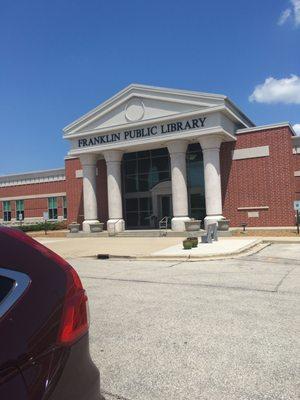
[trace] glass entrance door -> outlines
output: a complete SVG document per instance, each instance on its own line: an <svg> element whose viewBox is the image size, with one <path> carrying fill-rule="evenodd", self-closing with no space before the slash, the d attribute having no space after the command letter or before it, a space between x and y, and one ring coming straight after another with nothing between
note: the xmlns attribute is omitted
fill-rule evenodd
<svg viewBox="0 0 300 400"><path fill-rule="evenodd" d="M169 195L165 195L160 197L161 199L161 216L162 218L166 216L169 217L171 217L171 196Z"/></svg>
<svg viewBox="0 0 300 400"><path fill-rule="evenodd" d="M149 150L124 154L122 167L123 173L123 196L124 200L123 204L126 229L149 229L154 228L157 224L158 215L153 215L152 194L151 189L161 182L170 181L170 158L167 148L161 148L157 149ZM168 200L164 200L164 212L168 212Z"/></svg>
<svg viewBox="0 0 300 400"><path fill-rule="evenodd" d="M159 200L159 220L160 220L165 217L168 217L168 223L169 227L171 225L172 213L172 199L171 195L160 195L162 196L158 196Z"/></svg>

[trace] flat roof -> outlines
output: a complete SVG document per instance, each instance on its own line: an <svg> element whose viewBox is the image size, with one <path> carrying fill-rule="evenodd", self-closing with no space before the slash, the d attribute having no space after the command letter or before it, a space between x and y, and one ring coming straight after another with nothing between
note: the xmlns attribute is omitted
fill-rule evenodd
<svg viewBox="0 0 300 400"><path fill-rule="evenodd" d="M236 134L240 134L244 133L253 132L270 129L285 127L289 127L293 135L296 136L296 134L293 128L289 122L283 122L279 123L271 124L257 126L248 128L237 129Z"/></svg>
<svg viewBox="0 0 300 400"><path fill-rule="evenodd" d="M65 173L65 168L58 168L54 169L44 170L32 171L23 173L13 174L9 174L0 176L0 180L1 182L5 182L13 180L20 180L34 178L54 176L58 176L66 174Z"/></svg>

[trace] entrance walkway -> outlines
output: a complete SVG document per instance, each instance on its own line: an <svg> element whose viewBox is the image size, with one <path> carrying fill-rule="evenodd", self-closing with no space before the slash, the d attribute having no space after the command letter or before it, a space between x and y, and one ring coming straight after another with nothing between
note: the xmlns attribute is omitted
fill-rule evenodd
<svg viewBox="0 0 300 400"><path fill-rule="evenodd" d="M190 250L184 250L181 243L153 253L151 255L155 257L172 258L172 257L189 258L198 258L217 257L235 255L243 252L259 244L262 241L252 238L246 239L239 239L241 240L229 239L225 240L219 239L219 241L211 243L199 243L198 247L194 248Z"/></svg>
<svg viewBox="0 0 300 400"><path fill-rule="evenodd" d="M219 256L227 256L237 254L258 244L260 241L255 238L239 239L241 238L220 238L217 243L209 244L199 244L198 249L186 250L182 250L182 240L185 238L171 237L132 238L128 237L98 237L96 238L43 238L37 239L43 244L62 256L66 258L87 257L95 257L99 254L108 254L112 257L137 258L198 258Z"/></svg>

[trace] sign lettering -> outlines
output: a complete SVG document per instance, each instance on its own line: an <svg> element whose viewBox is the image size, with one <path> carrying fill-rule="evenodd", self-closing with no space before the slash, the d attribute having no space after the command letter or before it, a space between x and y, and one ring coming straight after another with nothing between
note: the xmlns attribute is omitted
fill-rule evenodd
<svg viewBox="0 0 300 400"><path fill-rule="evenodd" d="M127 141L136 139L140 138L149 137L157 135L162 135L170 133L177 132L186 131L199 128L204 128L207 117L202 117L183 121L179 121L171 123L162 124L158 125L153 125L148 127L122 131L120 132L108 134L100 136L96 136L88 138L82 138L78 140L78 146L79 148L112 143L122 141Z"/></svg>

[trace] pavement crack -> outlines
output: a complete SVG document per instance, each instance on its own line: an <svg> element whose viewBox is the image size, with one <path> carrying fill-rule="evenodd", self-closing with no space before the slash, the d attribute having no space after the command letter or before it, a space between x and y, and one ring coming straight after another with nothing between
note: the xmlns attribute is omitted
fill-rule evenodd
<svg viewBox="0 0 300 400"><path fill-rule="evenodd" d="M122 282L129 283L133 283L140 284L138 283L147 284L165 285L174 286L200 287L206 288L210 288L230 290L244 291L253 292L276 293L276 289L264 289L250 288L235 286L226 286L202 283L174 282L154 281L146 280L130 279L120 278L98 277L90 276L82 276L82 278L88 279L110 281Z"/></svg>
<svg viewBox="0 0 300 400"><path fill-rule="evenodd" d="M287 277L288 277L291 272L295 270L296 266L295 267L286 272L282 278L280 280L276 286L274 290L274 292L279 292L279 289L282 284Z"/></svg>
<svg viewBox="0 0 300 400"><path fill-rule="evenodd" d="M279 257L275 257L269 256L271 257L263 256L265 257L259 256L261 257L250 256L246 256L240 261L247 262L256 262L266 264L278 264L283 265L281 264L288 265L294 265L295 267L300 265L300 261L299 263L296 259L283 258Z"/></svg>
<svg viewBox="0 0 300 400"><path fill-rule="evenodd" d="M189 260L185 260L178 262L174 264L168 266L165 268L171 268L179 265L184 263L188 261Z"/></svg>
<svg viewBox="0 0 300 400"><path fill-rule="evenodd" d="M116 394L103 390L101 390L101 394L109 396L114 398L118 400L130 400L130 399L121 395ZM105 399L105 398L104 396L103 400L107 400L109 399Z"/></svg>

